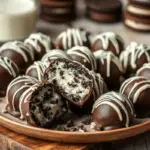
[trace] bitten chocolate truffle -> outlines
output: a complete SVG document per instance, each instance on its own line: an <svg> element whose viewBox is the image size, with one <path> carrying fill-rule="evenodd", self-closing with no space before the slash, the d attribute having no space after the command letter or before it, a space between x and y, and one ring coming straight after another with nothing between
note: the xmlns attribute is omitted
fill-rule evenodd
<svg viewBox="0 0 150 150"><path fill-rule="evenodd" d="M93 105L96 100L103 94L107 92L108 92L107 86L100 74L93 72L90 73L92 74L94 83L93 84L93 88L91 96L90 96L88 101L84 105L82 108L78 108L78 107L70 103L70 107L71 111L72 111L77 114L91 114L92 108Z"/></svg>
<svg viewBox="0 0 150 150"><path fill-rule="evenodd" d="M122 85L120 89L120 93L121 93L128 97L128 99L132 101L134 105L135 111L137 115L137 117L145 117L149 114L150 110L150 99L149 101L150 93L150 81L147 79L143 77L138 76L136 77L132 77L126 80Z"/></svg>
<svg viewBox="0 0 150 150"><path fill-rule="evenodd" d="M34 64L29 67L26 72L26 75L33 77L37 79L42 83L43 81L44 76L43 78L44 74L44 73L46 69L47 68L45 64L40 61L36 61L38 62L34 62Z"/></svg>
<svg viewBox="0 0 150 150"><path fill-rule="evenodd" d="M95 36L93 39L92 45L92 49L93 51L102 50L100 49L113 52L116 56L119 56L120 54L124 49L124 42L123 40L119 35L112 32L106 32Z"/></svg>
<svg viewBox="0 0 150 150"><path fill-rule="evenodd" d="M66 51L71 48L75 46L85 46L90 48L91 46L89 37L89 33L84 30L80 29L76 29L72 28L71 29L67 29L69 30L63 32L57 37L56 42L56 48L61 49Z"/></svg>
<svg viewBox="0 0 150 150"><path fill-rule="evenodd" d="M31 51L26 47L25 47L23 43L19 41L13 41L15 42L10 42L3 44L0 48L0 56L7 57L13 61L15 62L19 69L21 73L24 73L28 66L32 64L34 60L34 56L32 51Z"/></svg>
<svg viewBox="0 0 150 150"><path fill-rule="evenodd" d="M54 49L54 45L50 37L41 33L33 33L35 34L31 34L24 42L26 46L31 50L29 51L33 51L34 52L35 60L40 60L44 54L48 52L49 50Z"/></svg>
<svg viewBox="0 0 150 150"><path fill-rule="evenodd" d="M14 116L19 118L24 119L23 115L20 110L20 104L22 103L23 99L23 97L22 96L25 91L32 86L38 83L38 82L39 81L34 78L27 76L20 76L16 78L8 85L6 96L7 101L6 112L7 112Z"/></svg>
<svg viewBox="0 0 150 150"><path fill-rule="evenodd" d="M95 58L96 56L97 64L97 72L101 74L108 87L109 90L115 90L120 88L121 81L123 77L124 73L124 70L120 61L117 56L115 56L112 52L100 50L95 52L94 51Z"/></svg>
<svg viewBox="0 0 150 150"><path fill-rule="evenodd" d="M143 64L150 62L150 47L148 45L144 44L139 44L135 42L131 42L131 43L127 48L126 50L122 52L120 56L120 60L125 70L127 78L128 77L130 76L130 77L135 75L136 71L143 66Z"/></svg>
<svg viewBox="0 0 150 150"><path fill-rule="evenodd" d="M64 100L58 92L55 86L51 84L48 84L40 85L37 84L32 86L25 91L22 96L22 101L20 104L20 110L25 118L29 124L34 125L45 128L49 128L65 114L68 110L67 106Z"/></svg>
<svg viewBox="0 0 150 150"><path fill-rule="evenodd" d="M44 75L45 79L54 84L60 92L63 97L64 97L70 102L74 104L79 107L83 107L83 106L87 101L91 95L93 88L93 78L91 74L88 69L87 70L84 66L77 62L67 59L56 59L51 62L50 65L46 71Z"/></svg>
<svg viewBox="0 0 150 150"><path fill-rule="evenodd" d="M7 87L10 82L16 77L19 75L19 70L16 64L8 58L6 57L0 57L0 94L1 98L3 96L5 96Z"/></svg>
<svg viewBox="0 0 150 150"><path fill-rule="evenodd" d="M148 63L144 64L138 71L137 69L136 75L138 76L142 76L150 80L150 63Z"/></svg>
<svg viewBox="0 0 150 150"><path fill-rule="evenodd" d="M92 114L92 118L95 124L95 129L98 130L109 130L122 128L130 126L132 121L134 117L134 110L132 102L129 100L123 95L119 93L113 92L109 92L103 95L94 103L93 108Z"/></svg>
<svg viewBox="0 0 150 150"><path fill-rule="evenodd" d="M50 51L43 56L41 60L43 63L49 66L49 63L53 60L59 58L69 59L69 57L66 52L58 49L54 49Z"/></svg>
<svg viewBox="0 0 150 150"><path fill-rule="evenodd" d="M72 48L67 51L67 53L70 57L72 59L75 61L76 61L82 64L90 70L96 71L97 67L96 59L95 58L93 54L90 49L84 46L76 46Z"/></svg>

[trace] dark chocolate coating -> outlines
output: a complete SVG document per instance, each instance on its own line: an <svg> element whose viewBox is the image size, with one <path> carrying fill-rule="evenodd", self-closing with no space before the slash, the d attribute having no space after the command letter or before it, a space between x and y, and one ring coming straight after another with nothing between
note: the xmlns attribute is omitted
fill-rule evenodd
<svg viewBox="0 0 150 150"><path fill-rule="evenodd" d="M0 56L7 57L16 63L16 64L20 70L20 73L24 73L28 66L32 64L33 62L32 52L26 47L25 47L23 43L19 41L13 41L15 42L10 42L6 43L3 45L2 46L0 49Z"/></svg>
<svg viewBox="0 0 150 150"><path fill-rule="evenodd" d="M43 62L39 61L35 62L34 63L34 64L29 67L26 72L26 75L33 77L40 81L42 84L43 81L44 76L43 78L44 74L44 73L47 67L46 66Z"/></svg>
<svg viewBox="0 0 150 150"><path fill-rule="evenodd" d="M6 57L0 57L0 96L2 97L6 95L6 91L7 87L12 80L19 75L19 69L15 63Z"/></svg>
<svg viewBox="0 0 150 150"><path fill-rule="evenodd" d="M135 42L131 42L131 43L127 48L126 50L122 52L120 56L120 60L125 70L125 76L128 77L134 76L137 70L143 66L143 64L148 63L150 60L150 49L148 45L144 44L139 44Z"/></svg>
<svg viewBox="0 0 150 150"><path fill-rule="evenodd" d="M55 48L53 43L50 37L41 33L36 33L32 34L26 39L24 43L25 43L25 45L31 50L29 51L33 51L34 53L35 60L40 60L44 54L50 50Z"/></svg>
<svg viewBox="0 0 150 150"><path fill-rule="evenodd" d="M92 49L93 51L102 50L109 51L113 52L116 56L119 56L120 54L124 49L124 43L121 37L118 35L112 32L106 32L99 35L96 35L92 44Z"/></svg>
<svg viewBox="0 0 150 150"><path fill-rule="evenodd" d="M66 51L71 48L75 46L85 46L89 48L91 47L90 39L89 38L90 34L84 30L82 29L78 29L73 28L69 29L59 34L56 40L56 48L61 49Z"/></svg>
<svg viewBox="0 0 150 150"><path fill-rule="evenodd" d="M22 116L21 115L19 106L22 98L21 97L26 90L35 84L39 81L31 77L27 76L20 76L16 78L8 85L7 92L6 96L8 101L7 104L6 111L12 115L16 115L15 117L24 117ZM21 118L23 119L25 118ZM15 112L17 113L14 113Z"/></svg>
<svg viewBox="0 0 150 150"><path fill-rule="evenodd" d="M82 64L87 68L90 70L96 71L97 67L96 59L95 58L93 54L90 49L86 48L88 47L80 46L76 46L72 48L67 51L67 53L70 57L71 59L78 62Z"/></svg>
<svg viewBox="0 0 150 150"><path fill-rule="evenodd" d="M84 107L82 106L86 103L90 96L93 88L93 78L91 74L88 69L87 69L82 65L81 64L71 60L67 59L59 59L61 58L51 61L50 65L46 70L44 76L46 81L53 83L57 88L60 92L63 97L64 97L70 102L75 105L79 107Z"/></svg>
<svg viewBox="0 0 150 150"><path fill-rule="evenodd" d="M126 97L121 94L114 92L108 92L100 97L95 103L93 106L92 116L93 120L95 123L95 129L98 130L109 130L122 128L127 127L129 127L133 119L134 115L134 111L132 103Z"/></svg>
<svg viewBox="0 0 150 150"><path fill-rule="evenodd" d="M150 95L150 84L149 80L143 77L137 76L136 77L132 77L126 80L122 85L120 89L120 92L126 96L133 102L135 110L135 112L138 118L139 117L143 117L141 118L149 116L150 110L150 103L149 99Z"/></svg>
<svg viewBox="0 0 150 150"><path fill-rule="evenodd" d="M121 63L117 57L118 56L115 56L112 52L104 51L101 50L94 53L94 54L96 58L97 62L97 72L100 73L106 83L109 90L116 90L120 88L120 83L121 85L122 78L124 74L124 70Z"/></svg>

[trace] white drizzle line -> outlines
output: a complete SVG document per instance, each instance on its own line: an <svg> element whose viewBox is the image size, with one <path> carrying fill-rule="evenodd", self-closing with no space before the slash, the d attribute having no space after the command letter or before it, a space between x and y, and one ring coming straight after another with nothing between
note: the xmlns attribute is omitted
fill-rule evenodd
<svg viewBox="0 0 150 150"><path fill-rule="evenodd" d="M60 40L62 40L62 43L65 50L70 49L73 45L74 42L74 46L81 45L79 46L83 46L83 42L86 42L87 40L86 36L86 32L82 30L78 29L71 28L69 29L68 30L63 32L57 37L56 42L57 43L59 43Z"/></svg>
<svg viewBox="0 0 150 150"><path fill-rule="evenodd" d="M52 50L47 53L43 56L41 60L42 62L46 62L49 63L49 61L54 59L61 58L69 59L69 58L66 53L66 52L63 51L58 49L53 49L55 50Z"/></svg>
<svg viewBox="0 0 150 150"><path fill-rule="evenodd" d="M131 99L132 94L134 94L133 96L133 103L136 103L140 95L144 90L149 89L150 89L150 81L143 77L142 77L136 76L138 77L133 77L124 82L121 87L120 90L121 93L124 94L126 89L128 88L128 86L132 84L133 83L134 83L131 87L130 91L127 95L128 99ZM134 93L133 92L134 90Z"/></svg>
<svg viewBox="0 0 150 150"><path fill-rule="evenodd" d="M118 41L121 41L121 43L124 43L121 37L118 35L112 32L106 32L95 36L93 40L93 44L99 40L101 40L102 44L102 46L106 51L109 47L110 41L112 43L115 48L117 54L121 53L120 52L120 47Z"/></svg>
<svg viewBox="0 0 150 150"><path fill-rule="evenodd" d="M137 76L141 74L140 73L144 71L145 70L150 70L150 63L147 63L145 64L138 70L136 74Z"/></svg>
<svg viewBox="0 0 150 150"><path fill-rule="evenodd" d="M94 55L98 61L98 58L102 63L104 66L104 62L106 59L106 64L107 74L106 72L107 77L110 77L111 67L111 62L112 62L117 66L121 73L122 72L123 74L124 71L121 63L117 56L115 56L112 52L101 50L97 50L99 51L94 52Z"/></svg>
<svg viewBox="0 0 150 150"><path fill-rule="evenodd" d="M90 49L84 46L76 46L72 48L67 51L67 54L70 55L74 55L79 56L86 60L90 65L91 63L92 70L96 70L97 68L96 60L93 54Z"/></svg>
<svg viewBox="0 0 150 150"><path fill-rule="evenodd" d="M8 58L6 57L0 57L0 65L5 69L6 69L11 76L16 77L18 74L19 70L16 64Z"/></svg>
<svg viewBox="0 0 150 150"><path fill-rule="evenodd" d="M43 45L46 51L47 52L52 49L51 44L51 38L48 36L41 33L34 33L30 35L28 39L26 39L24 43L27 44L28 44L32 45L37 52L41 52L41 48L38 43L39 42Z"/></svg>
<svg viewBox="0 0 150 150"><path fill-rule="evenodd" d="M29 67L26 72L26 75L28 75L31 70L35 70L37 73L38 79L41 83L43 80L42 81L44 73L44 72L46 69L47 68L44 63L43 63L39 61L38 62L34 62L34 64Z"/></svg>
<svg viewBox="0 0 150 150"><path fill-rule="evenodd" d="M103 95L97 100L93 106L93 110L92 110L93 112L95 108L99 107L99 106L104 104L108 105L114 109L117 113L120 120L121 122L123 119L123 114L121 112L119 106L118 108L118 104L124 112L126 116L126 124L125 124L127 128L129 125L129 113L126 107L125 106L126 103L130 109L131 111L132 109L131 113L133 114L133 108L130 102L126 102L129 100L125 99L127 98L121 95L119 95L119 93L114 92L110 92L108 93L107 93Z"/></svg>
<svg viewBox="0 0 150 150"><path fill-rule="evenodd" d="M10 42L3 44L0 48L0 53L2 53L4 51L9 50L7 49L17 52L15 53L19 53L23 58L25 62L28 62L29 60L27 54L26 56L26 51L31 57L32 58L33 58L32 54L33 55L32 51L31 51L25 47L23 43L19 41L13 41L15 42Z"/></svg>
<svg viewBox="0 0 150 150"><path fill-rule="evenodd" d="M137 68L137 64L136 63L137 59L140 59L141 56L144 55L146 56L147 62L150 62L150 47L146 45L142 44L139 44L135 42L131 42L131 43L127 48L126 50L122 52L120 56L120 60L122 63L125 69L128 67L129 64L133 69L136 69ZM130 60L129 58L130 55Z"/></svg>

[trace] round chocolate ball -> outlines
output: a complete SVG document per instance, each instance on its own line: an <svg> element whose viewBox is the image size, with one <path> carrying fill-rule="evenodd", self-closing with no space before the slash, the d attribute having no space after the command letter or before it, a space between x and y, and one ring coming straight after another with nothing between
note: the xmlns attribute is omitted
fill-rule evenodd
<svg viewBox="0 0 150 150"><path fill-rule="evenodd" d="M109 92L103 95L94 103L92 113L92 118L95 124L95 129L98 130L109 130L122 128L130 126L132 121L134 117L134 110L132 102L128 100L125 96L119 93L113 92Z"/></svg>
<svg viewBox="0 0 150 150"><path fill-rule="evenodd" d="M27 76L20 76L16 78L8 85L7 90L6 96L7 100L6 112L7 112L14 116L19 118L19 117L24 120L23 115L20 110L20 103L21 103L23 99L22 98L23 93L29 88L34 85L38 83L38 82L39 81L34 78Z"/></svg>
<svg viewBox="0 0 150 150"><path fill-rule="evenodd" d="M56 41L56 48L61 49L66 51L71 48L75 46L85 46L90 48L91 46L89 37L89 33L84 30L80 29L70 28L72 29L68 29L60 34L57 38Z"/></svg>
<svg viewBox="0 0 150 150"><path fill-rule="evenodd" d="M136 71L143 66L143 64L150 62L150 47L148 45L144 44L139 44L135 42L130 42L132 43L128 46L126 50L122 52L120 56L120 60L124 68L126 73L126 77L130 77L135 75Z"/></svg>
<svg viewBox="0 0 150 150"><path fill-rule="evenodd" d="M92 50L94 51L101 50L101 49L106 51L110 51L114 53L117 56L121 55L120 54L124 49L124 42L123 40L119 35L112 32L106 32L95 36L93 39L92 46Z"/></svg>
<svg viewBox="0 0 150 150"><path fill-rule="evenodd" d="M82 64L90 70L96 71L97 67L96 59L95 58L93 54L90 49L84 46L76 46L72 48L68 50L67 49L67 54L69 55L71 59L78 62Z"/></svg>
<svg viewBox="0 0 150 150"><path fill-rule="evenodd" d="M27 47L32 51L34 52L35 60L40 60L44 54L48 52L55 47L54 46L54 45L50 37L41 33L34 33L30 35L24 42Z"/></svg>
<svg viewBox="0 0 150 150"><path fill-rule="evenodd" d="M124 70L120 61L117 56L115 56L112 52L100 50L95 52L94 51L94 55L97 61L97 72L100 73L107 85L109 90L116 90L120 88L121 81L124 74Z"/></svg>
<svg viewBox="0 0 150 150"><path fill-rule="evenodd" d="M19 69L15 63L8 58L6 57L1 57L0 55L0 80L1 78L0 83L0 94L1 98L3 96L5 96L7 87L10 82L16 77L19 75Z"/></svg>
<svg viewBox="0 0 150 150"><path fill-rule="evenodd" d="M121 93L128 97L128 99L132 101L134 105L135 111L137 115L137 117L144 117L148 115L150 111L150 99L149 101L150 93L150 82L147 78L138 76L134 77L132 77L126 80L122 85L120 89L120 93Z"/></svg>
<svg viewBox="0 0 150 150"><path fill-rule="evenodd" d="M42 83L43 82L44 74L45 71L47 67L46 66L43 62L39 61L35 62L34 63L34 64L29 67L26 72L26 75L33 77L40 81Z"/></svg>
<svg viewBox="0 0 150 150"><path fill-rule="evenodd" d="M54 49L52 50L47 53L42 57L41 61L48 66L49 66L49 63L53 60L59 58L70 59L66 52L58 49Z"/></svg>
<svg viewBox="0 0 150 150"><path fill-rule="evenodd" d="M0 56L7 57L13 61L15 62L18 67L20 71L20 73L24 73L28 66L32 64L34 60L34 56L32 51L31 51L26 47L25 47L24 43L23 43L19 41L13 41L15 42L10 42L3 44L0 48Z"/></svg>
<svg viewBox="0 0 150 150"><path fill-rule="evenodd" d="M147 64L144 64L141 68L137 70L136 75L138 76L142 76L150 80L150 63L145 63Z"/></svg>

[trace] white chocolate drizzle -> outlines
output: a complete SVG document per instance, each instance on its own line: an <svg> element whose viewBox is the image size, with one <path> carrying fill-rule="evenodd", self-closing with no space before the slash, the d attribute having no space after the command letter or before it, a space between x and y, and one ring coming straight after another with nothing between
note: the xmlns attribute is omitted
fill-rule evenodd
<svg viewBox="0 0 150 150"><path fill-rule="evenodd" d="M42 62L50 64L49 63L50 61L55 59L60 58L69 59L69 57L66 53L66 52L63 51L58 49L54 49L50 51L43 56L41 60Z"/></svg>
<svg viewBox="0 0 150 150"><path fill-rule="evenodd" d="M123 74L124 70L120 61L117 56L116 56L111 52L109 51L99 50L95 52L94 51L94 55L98 61L102 61L101 62L104 66L105 60L106 62L106 66L107 74L106 72L107 77L110 77L110 73L112 68L111 66L112 62L115 64L120 71L121 72L122 72Z"/></svg>
<svg viewBox="0 0 150 150"><path fill-rule="evenodd" d="M120 50L121 52L120 48L118 40L119 41L122 43L124 43L121 37L118 35L112 32L106 32L95 36L93 39L93 46L94 44L95 43L99 40L101 40L102 46L104 50L108 50L110 43L111 42L114 47L117 54L120 54Z"/></svg>
<svg viewBox="0 0 150 150"><path fill-rule="evenodd" d="M4 69L8 71L9 74L15 78L17 76L19 72L19 70L16 64L8 58L6 57L0 57L0 64Z"/></svg>
<svg viewBox="0 0 150 150"><path fill-rule="evenodd" d="M44 47L46 52L47 52L52 49L51 44L51 38L48 36L41 33L34 33L30 35L29 38L24 41L24 43L28 45L29 43L32 47L33 45L34 50L36 50L39 54L41 52L41 48L39 44L39 41Z"/></svg>
<svg viewBox="0 0 150 150"><path fill-rule="evenodd" d="M147 89L150 89L150 81L144 77L136 76L137 77L132 77L126 80L122 85L120 89L120 93L125 94L128 98L128 99L133 101L134 104L137 102L139 97L141 93ZM129 88L130 85L130 91L129 93L125 93L127 88Z"/></svg>
<svg viewBox="0 0 150 150"><path fill-rule="evenodd" d="M4 44L0 47L0 53L5 52L3 51L10 50L15 51L15 52L20 54L26 63L27 62L29 61L29 59L26 53L28 53L30 56L32 60L34 60L33 57L34 59L33 52L26 47L25 47L23 43L19 41L15 41L13 42L8 42Z"/></svg>
<svg viewBox="0 0 150 150"><path fill-rule="evenodd" d="M15 103L15 98L16 96L21 90L29 88L31 85L38 83L38 80L28 76L20 76L16 78L8 85L6 94L7 104L7 105L11 105L14 111L16 110ZM21 85L14 93L11 100L10 101L8 100L9 96L9 93L10 91L15 85L20 84L22 83L22 87ZM20 101L20 98L17 100Z"/></svg>
<svg viewBox="0 0 150 150"><path fill-rule="evenodd" d="M84 61L89 63L91 65L91 69L94 71L97 69L97 65L96 60L93 54L90 49L84 46L76 46L72 48L67 51L67 54L71 56L74 55L78 57L78 56L83 58Z"/></svg>
<svg viewBox="0 0 150 150"><path fill-rule="evenodd" d="M137 63L136 65L137 60L141 58L144 55L146 57L146 61L149 62L150 62L150 47L144 44L139 44L135 42L131 42L131 43L127 48L126 50L122 52L120 56L120 60L122 63L124 68L127 69L128 65L129 66L134 69L138 68L137 67Z"/></svg>
<svg viewBox="0 0 150 150"><path fill-rule="evenodd" d="M86 33L87 34L85 31L79 29L75 29L71 28L73 29L68 29L68 30L63 32L57 37L56 42L57 43L59 43L62 39L62 44L64 49L66 50L72 48L74 46L78 46L76 45L82 46L85 44L83 43L87 41Z"/></svg>
<svg viewBox="0 0 150 150"><path fill-rule="evenodd" d="M92 111L98 107L102 105L108 105L114 109L118 115L120 121L123 121L123 115L122 110L124 113L124 114L126 117L125 123L126 127L128 127L130 122L130 114L131 112L131 115L134 115L134 112L132 103L124 96L118 93L114 92L111 92L107 93L103 95L97 100L93 106L93 110ZM128 107L130 110L130 111L129 113Z"/></svg>
<svg viewBox="0 0 150 150"><path fill-rule="evenodd" d="M148 63L144 64L137 72L136 75L139 76L140 74L141 73L146 70L149 70L150 72L150 63Z"/></svg>

